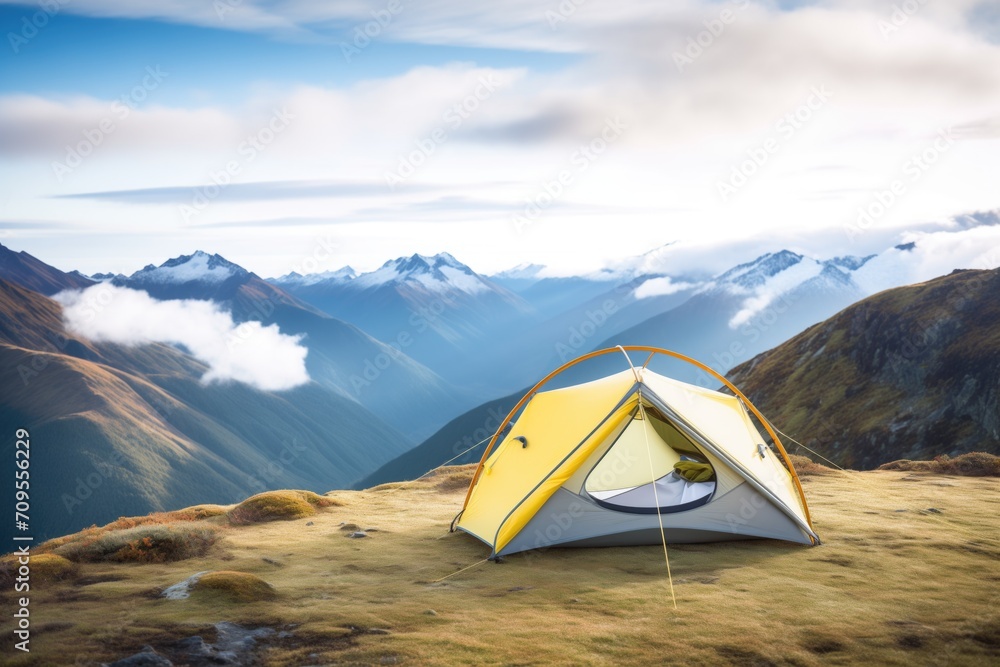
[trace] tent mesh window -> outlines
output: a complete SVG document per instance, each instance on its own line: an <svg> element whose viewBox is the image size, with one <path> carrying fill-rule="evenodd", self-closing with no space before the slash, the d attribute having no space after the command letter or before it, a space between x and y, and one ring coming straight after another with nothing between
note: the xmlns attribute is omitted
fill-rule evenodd
<svg viewBox="0 0 1000 667"><path fill-rule="evenodd" d="M648 407L644 412L634 414L630 423L620 433L588 476L584 484L584 491L599 505L615 511L646 514L680 512L696 508L709 502L716 487L715 473L707 458L698 447L672 424Z"/></svg>

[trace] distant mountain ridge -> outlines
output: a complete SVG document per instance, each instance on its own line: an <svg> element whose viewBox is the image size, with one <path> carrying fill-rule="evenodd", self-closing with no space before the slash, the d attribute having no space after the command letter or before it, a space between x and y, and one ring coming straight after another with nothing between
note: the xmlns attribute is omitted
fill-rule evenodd
<svg viewBox="0 0 1000 667"><path fill-rule="evenodd" d="M24 251L16 252L0 244L0 278L22 285L46 296L50 296L65 289L81 289L91 285L95 282L77 272L64 272L46 264Z"/></svg>
<svg viewBox="0 0 1000 667"><path fill-rule="evenodd" d="M387 261L378 269L346 280L335 276L321 280L305 280L301 277L287 276L272 280L273 284L314 307L353 324L380 340L396 346L452 383L482 397L488 396L491 385L477 374L469 372L470 365L509 334L509 329L533 321L536 315L531 306L520 297L476 272L446 252L430 256L416 254Z"/></svg>
<svg viewBox="0 0 1000 667"><path fill-rule="evenodd" d="M387 421L410 438L419 440L431 433L455 414L473 403L478 397L466 397L433 371L409 356L408 352L377 340L356 325L341 320L298 298L281 287L263 280L255 274L217 254L197 252L170 259L158 266L149 265L129 276L115 276L110 280L113 285L145 291L157 299L194 299L215 301L228 308L237 322L258 321L265 325L276 324L282 333L304 335L303 344L310 350L305 362L310 375L316 381L373 410L393 409L385 412Z"/></svg>
<svg viewBox="0 0 1000 667"><path fill-rule="evenodd" d="M527 388L542 375L568 360L589 351L622 345L644 344L683 352L724 373L744 362L864 299L900 278L897 269L917 245L862 257L842 256L820 261L786 250L766 254L697 283L694 276L681 276L677 282L690 281L683 287L650 297L636 297L643 287L663 276L641 274L609 288L582 304L571 308L541 324L541 344L522 341L520 352L507 358L530 356L536 373L520 386ZM461 438L491 419L491 411L516 401L524 391L472 408L412 450L365 478L365 485L416 477L456 454ZM621 369L622 359L609 354L564 373L564 382L584 381ZM672 377L706 386L716 386L708 377L685 364L656 361L665 365L656 369ZM822 373L808 381L819 388L826 381ZM994 377L1000 377L1000 363L991 361ZM931 447L920 454L924 458L935 450ZM795 393L797 384L789 386L788 392ZM644 313L660 311L643 320ZM822 356L822 349L811 352Z"/></svg>

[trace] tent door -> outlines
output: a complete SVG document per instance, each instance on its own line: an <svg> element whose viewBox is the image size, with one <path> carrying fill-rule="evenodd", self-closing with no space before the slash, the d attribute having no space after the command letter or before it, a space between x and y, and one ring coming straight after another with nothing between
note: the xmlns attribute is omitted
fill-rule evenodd
<svg viewBox="0 0 1000 667"><path fill-rule="evenodd" d="M674 465L683 460L696 461L708 465L708 458L685 436L668 422L660 418L651 410L645 410L646 420L637 413L586 478L583 489L588 496L601 506L615 511L643 514L660 512L669 513L689 510L709 502L716 487L714 469L711 480L695 482L689 481L674 471Z"/></svg>

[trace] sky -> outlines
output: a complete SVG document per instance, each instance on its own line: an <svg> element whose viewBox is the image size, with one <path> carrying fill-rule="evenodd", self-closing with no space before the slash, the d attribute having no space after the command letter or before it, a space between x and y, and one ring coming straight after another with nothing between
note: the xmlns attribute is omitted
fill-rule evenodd
<svg viewBox="0 0 1000 667"><path fill-rule="evenodd" d="M546 264L554 274L590 271L666 245L717 257L720 269L754 251L785 247L819 257L877 252L916 233L963 229L969 213L1000 210L1000 5L994 0L832 0L824 2L593 0L469 2L208 0L51 0L30 4L0 1L4 37L0 81L0 242L67 270L126 272L198 249L216 252L263 276L351 266L368 271L397 256L446 251L485 274L523 263ZM1000 244L995 233L975 243Z"/></svg>

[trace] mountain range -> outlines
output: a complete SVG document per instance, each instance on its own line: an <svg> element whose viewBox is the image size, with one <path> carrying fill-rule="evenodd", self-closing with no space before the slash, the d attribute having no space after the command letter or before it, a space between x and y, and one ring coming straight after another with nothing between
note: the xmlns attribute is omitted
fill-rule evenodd
<svg viewBox="0 0 1000 667"><path fill-rule="evenodd" d="M192 299L213 301L228 309L236 322L258 321L264 325L277 325L282 333L301 336L309 351L306 364L310 377L320 384L382 415L384 420L411 439L418 441L430 434L457 412L471 405L480 397L459 391L433 371L411 357L408 350L377 339L354 324L338 319L220 256L199 252L171 259L159 266L149 265L129 276L118 275L109 279L113 285L144 291L158 299Z"/></svg>
<svg viewBox="0 0 1000 667"><path fill-rule="evenodd" d="M241 383L205 384L199 380L206 368L181 351L162 343L133 346L90 342L64 330L59 303L12 282L0 278L0 379L4 388L0 416L4 433L29 428L32 442L32 507L50 535L135 512L161 510L210 498L225 502L278 485L314 488L348 484L411 445L404 436L363 407L314 382L281 394L259 391ZM13 467L13 439L4 440L4 469Z"/></svg>
<svg viewBox="0 0 1000 667"><path fill-rule="evenodd" d="M835 258L821 261L788 251L769 253L701 282L689 275L667 280L645 274L629 279L626 271L619 287L550 319L548 334L563 330L563 339L540 347L549 356L545 372L583 353L620 344L660 346L687 354L734 378L778 425L795 433L827 432L829 422L844 423L843 414L859 408L853 393L884 355L874 330L854 319L852 327L870 333L869 345L840 343L841 354L864 360L859 375L829 374L819 363L828 357L820 342L790 358L785 341L801 332L839 326L840 318L856 312L880 312L879 320L891 324L908 311L920 322L935 310L934 298L943 298L957 278L947 278L939 289L919 299L908 297L925 288L920 285L882 290L904 274L897 269L916 248L910 244L893 247L876 256ZM950 317L955 338L944 355L945 338L927 338L924 353L936 357L934 376L942 385L914 384L890 396L923 406L945 399L937 408L921 413L910 406L897 415L900 406L891 401L861 410L874 416L859 430L844 427L839 439L817 449L840 463L868 468L890 460L977 449L997 451L997 383L1000 373L995 340L977 351L962 352L964 345L982 345L1000 321L995 305L985 303L995 291L995 279L982 278L986 288L975 293L982 302L978 331L964 329L964 320ZM458 454L479 439L474 437L484 424L499 424L505 414L543 373L537 374L511 395L482 404L455 418L424 442L367 476L356 487L413 478ZM588 361L561 375L549 388L585 381L621 369L625 359L609 355ZM675 299L676 306L601 340L597 333L608 334L646 308L644 288L658 298ZM687 364L657 359L651 364L672 377L714 388L712 379ZM844 396L827 414L818 410L813 394L843 392ZM910 425L903 435L882 439L887 430L902 430L897 418ZM972 380L963 357L977 360L976 380ZM963 307L967 316L977 311L970 292ZM613 304L602 322L597 316L601 302ZM463 462L479 459L481 448L456 460ZM978 427L961 415L977 409ZM931 439L938 432L948 432L947 444ZM665 294L655 295L649 284L666 286ZM747 376L750 358L762 370ZM894 298L910 306L888 309ZM773 353L782 363L761 364ZM917 372L910 365L898 371L902 376ZM896 346L906 344L897 334ZM920 334L919 324L910 327Z"/></svg>
<svg viewBox="0 0 1000 667"><path fill-rule="evenodd" d="M482 449L465 452L496 429L508 408L542 375L584 352L620 344L665 347L693 356L724 373L754 358L747 384L789 429L815 427L799 413L784 413L798 403L774 389L782 382L780 372L755 378L769 368L810 368L839 334L792 362L776 351L802 331L813 331L884 295L869 296L906 280L911 266L925 272L933 249L916 240L874 254L817 259L788 250L770 252L718 272L674 261L672 245L586 276L554 277L535 264L485 277L446 253L397 258L366 274L351 268L265 280L219 255L199 251L125 274L64 272L29 255L0 247L0 355L5 384L0 416L8 431L29 423L40 442L60 443L38 455L51 476L38 484L46 491L54 530L69 530L90 521L214 499L221 502L257 489L296 486L318 490L412 478L449 459L474 461ZM48 297L101 284L145 292L159 303L211 302L238 323L270 324L305 347L309 382L289 391L267 391L237 382L203 382L207 366L181 344L95 342L66 329L62 304ZM906 439L921 453L936 451L935 437L948 437L951 452L966 449L993 431L988 409L975 414L983 428L939 426L971 405L950 399L968 393L948 378L951 413L929 411L931 421L920 420L925 403L913 408L911 421L892 427L911 438L886 438L872 430L847 431L826 450L851 465L868 466L900 455L897 445ZM609 355L566 372L553 386L578 382L621 368L624 359ZM683 380L696 381L689 368L677 365L656 369ZM860 338L843 354L882 355ZM991 396L987 378L968 374L978 396ZM936 370L962 368L958 351ZM930 310L931 300L912 299L914 313ZM996 316L983 304L983 327ZM954 318L958 338L968 321ZM874 361L861 370L886 371ZM864 371L850 383L864 387ZM764 363L772 347L777 361ZM732 372L743 379L746 364ZM998 367L987 354L984 367ZM825 374L810 379L818 387Z"/></svg>
<svg viewBox="0 0 1000 667"><path fill-rule="evenodd" d="M508 336L511 329L527 326L538 318L536 312L526 301L490 279L480 275L446 252L431 256L415 255L388 261L377 270L356 276L349 266L318 279L289 274L270 282L316 308L352 323L380 340L397 345L409 356L432 369L451 383L484 395L495 391L496 380L470 372L470 364L482 368L478 360Z"/></svg>

